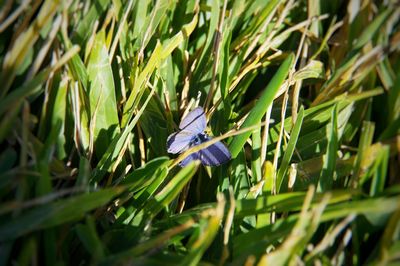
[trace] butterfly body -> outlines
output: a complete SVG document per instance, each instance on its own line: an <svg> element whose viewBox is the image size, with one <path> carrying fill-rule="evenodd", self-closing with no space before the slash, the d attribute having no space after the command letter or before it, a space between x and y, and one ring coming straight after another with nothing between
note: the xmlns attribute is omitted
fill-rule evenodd
<svg viewBox="0 0 400 266"><path fill-rule="evenodd" d="M194 146L198 145L208 140L208 135L204 133L201 133L197 135L193 137L193 138L190 143L191 148L193 146Z"/></svg>
<svg viewBox="0 0 400 266"><path fill-rule="evenodd" d="M208 141L212 138L205 133L204 132L206 125L206 119L204 111L200 106L189 113L181 122L179 126L180 130L170 135L167 140L167 151L174 154L181 153L188 149ZM204 165L211 166L216 166L231 160L231 155L229 151L222 142L217 142L197 152L191 154L179 163L182 167L194 160L200 160Z"/></svg>

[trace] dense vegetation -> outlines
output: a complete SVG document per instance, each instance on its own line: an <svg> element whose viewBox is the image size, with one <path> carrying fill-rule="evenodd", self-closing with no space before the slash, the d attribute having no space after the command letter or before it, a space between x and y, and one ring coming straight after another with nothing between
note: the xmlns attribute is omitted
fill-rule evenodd
<svg viewBox="0 0 400 266"><path fill-rule="evenodd" d="M400 9L397 1L241 0L176 1L168 0L65 0L7 0L0 3L0 265L83 265L87 264L120 265L257 265L350 265L399 263L400 257L400 129ZM182 117L198 105L206 109L209 133L226 143L232 155L231 162L217 167L206 167L196 162L182 168L177 163L192 150L180 156L168 154L166 148L167 136L177 130Z"/></svg>

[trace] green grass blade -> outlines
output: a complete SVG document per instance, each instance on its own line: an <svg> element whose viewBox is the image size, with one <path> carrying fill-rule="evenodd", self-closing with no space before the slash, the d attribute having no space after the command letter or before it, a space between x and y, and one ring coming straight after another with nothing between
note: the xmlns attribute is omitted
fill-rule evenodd
<svg viewBox="0 0 400 266"><path fill-rule="evenodd" d="M280 167L279 168L277 174L277 180L276 182L277 186L276 190L278 194L280 190L283 182L284 177L286 176L287 170L289 165L296 146L299 135L303 121L304 115L304 109L305 108L301 107L298 114L295 124L291 132L289 141L284 155L283 156Z"/></svg>
<svg viewBox="0 0 400 266"><path fill-rule="evenodd" d="M41 206L35 208L26 212L19 216L4 222L0 226L0 238L4 240L11 240L31 232L38 230L52 227L74 221L81 219L85 214L87 212L97 208L106 204L116 196L125 190L119 187L114 188L105 189L90 193L76 196Z"/></svg>
<svg viewBox="0 0 400 266"><path fill-rule="evenodd" d="M77 234L84 246L91 255L94 261L97 261L103 258L105 254L105 251L103 245L97 232L95 222L92 216L87 216L86 220L86 224L78 224L75 228Z"/></svg>
<svg viewBox="0 0 400 266"><path fill-rule="evenodd" d="M353 187L357 187L362 180L360 180L362 175L362 170L363 162L366 158L366 151L368 148L372 143L375 127L374 123L373 123L366 121L362 124L361 135L360 141L358 147L358 151L356 159L354 163L354 170L353 168L354 173L351 180L349 185Z"/></svg>
<svg viewBox="0 0 400 266"><path fill-rule="evenodd" d="M89 92L90 112L90 117L91 137L97 157L100 158L106 151L109 145L109 140L114 138L119 131L119 121L117 111L117 107L113 75L105 42L105 32L101 31L96 35L91 53L89 59L87 70L90 86Z"/></svg>
<svg viewBox="0 0 400 266"><path fill-rule="evenodd" d="M77 43L83 46L84 44L89 38L92 33L94 24L96 20L100 20L99 19L103 13L107 10L107 6L109 5L109 1L105 0L95 0L93 5L91 5L88 11L88 12L83 15L82 20L77 26L77 28L75 32L74 31L73 39L72 39L74 43Z"/></svg>
<svg viewBox="0 0 400 266"><path fill-rule="evenodd" d="M182 168L171 180L164 188L151 199L147 202L142 211L144 220L142 218L141 223L146 222L146 219L150 219L156 216L162 209L166 207L177 197L184 187L194 174L198 165L193 163L186 167Z"/></svg>
<svg viewBox="0 0 400 266"><path fill-rule="evenodd" d="M268 107L272 102L276 93L281 86L285 78L286 78L293 63L294 57L293 55L289 55L281 65L278 70L268 84L259 100L250 113L243 124L242 124L241 128L245 128L260 123L261 119L266 112ZM233 158L235 158L244 145L247 139L251 135L251 131L243 134L236 136L230 144L229 147Z"/></svg>
<svg viewBox="0 0 400 266"><path fill-rule="evenodd" d="M14 43L14 46L6 54L2 63L3 65L2 70L0 75L0 79L3 83L0 94L0 98L4 97L8 91L14 79L24 62L27 58L28 53L32 51L34 45L38 40L40 31L48 24L55 15L60 1L58 0L47 0L42 5L38 14L36 18L28 28L22 33L18 36Z"/></svg>
<svg viewBox="0 0 400 266"><path fill-rule="evenodd" d="M354 50L362 48L368 42L372 39L374 35L378 33L378 32L382 27L383 24L387 21L388 17L392 14L392 10L388 9L387 9L382 12L365 28L361 34L357 39L353 46Z"/></svg>
<svg viewBox="0 0 400 266"><path fill-rule="evenodd" d="M323 158L324 161L322 170L321 175L319 180L318 191L324 192L332 189L333 180L335 179L334 174L335 173L336 161L338 146L338 141L337 110L337 105L332 111L331 124L330 130L327 134L328 144L326 153Z"/></svg>
<svg viewBox="0 0 400 266"><path fill-rule="evenodd" d="M382 148L377 156L375 163L377 168L372 179L372 183L370 189L370 196L375 196L383 192L386 181L388 166L388 162L390 155L390 147L386 145L382 147Z"/></svg>

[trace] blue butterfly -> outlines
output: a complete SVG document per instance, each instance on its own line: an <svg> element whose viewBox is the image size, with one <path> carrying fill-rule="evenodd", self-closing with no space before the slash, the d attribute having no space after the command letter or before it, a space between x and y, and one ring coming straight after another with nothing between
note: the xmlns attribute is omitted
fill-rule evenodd
<svg viewBox="0 0 400 266"><path fill-rule="evenodd" d="M206 128L206 117L203 108L197 107L184 118L179 125L179 131L170 135L167 140L167 152L174 154L181 153L192 147L199 145L211 139L204 131ZM227 148L222 142L216 142L216 143L189 155L183 160L179 164L182 168L194 160L200 160L204 166L216 166L225 163L231 159L230 151Z"/></svg>

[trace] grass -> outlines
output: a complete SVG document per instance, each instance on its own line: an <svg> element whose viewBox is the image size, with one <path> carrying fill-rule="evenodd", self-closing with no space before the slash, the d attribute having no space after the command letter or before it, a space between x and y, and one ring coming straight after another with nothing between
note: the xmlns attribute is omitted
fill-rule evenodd
<svg viewBox="0 0 400 266"><path fill-rule="evenodd" d="M166 1L100 0L36 1L3 1L0 5L0 147L0 265L128 265L132 264L155 265L396 265L400 262L400 175L400 59L399 8L395 1L271 1L210 0ZM231 162L217 167L205 167L197 162L181 168L176 164L191 151L175 157L166 152L166 139L177 127L181 118L196 106L204 106L210 134L225 142L232 154Z"/></svg>

